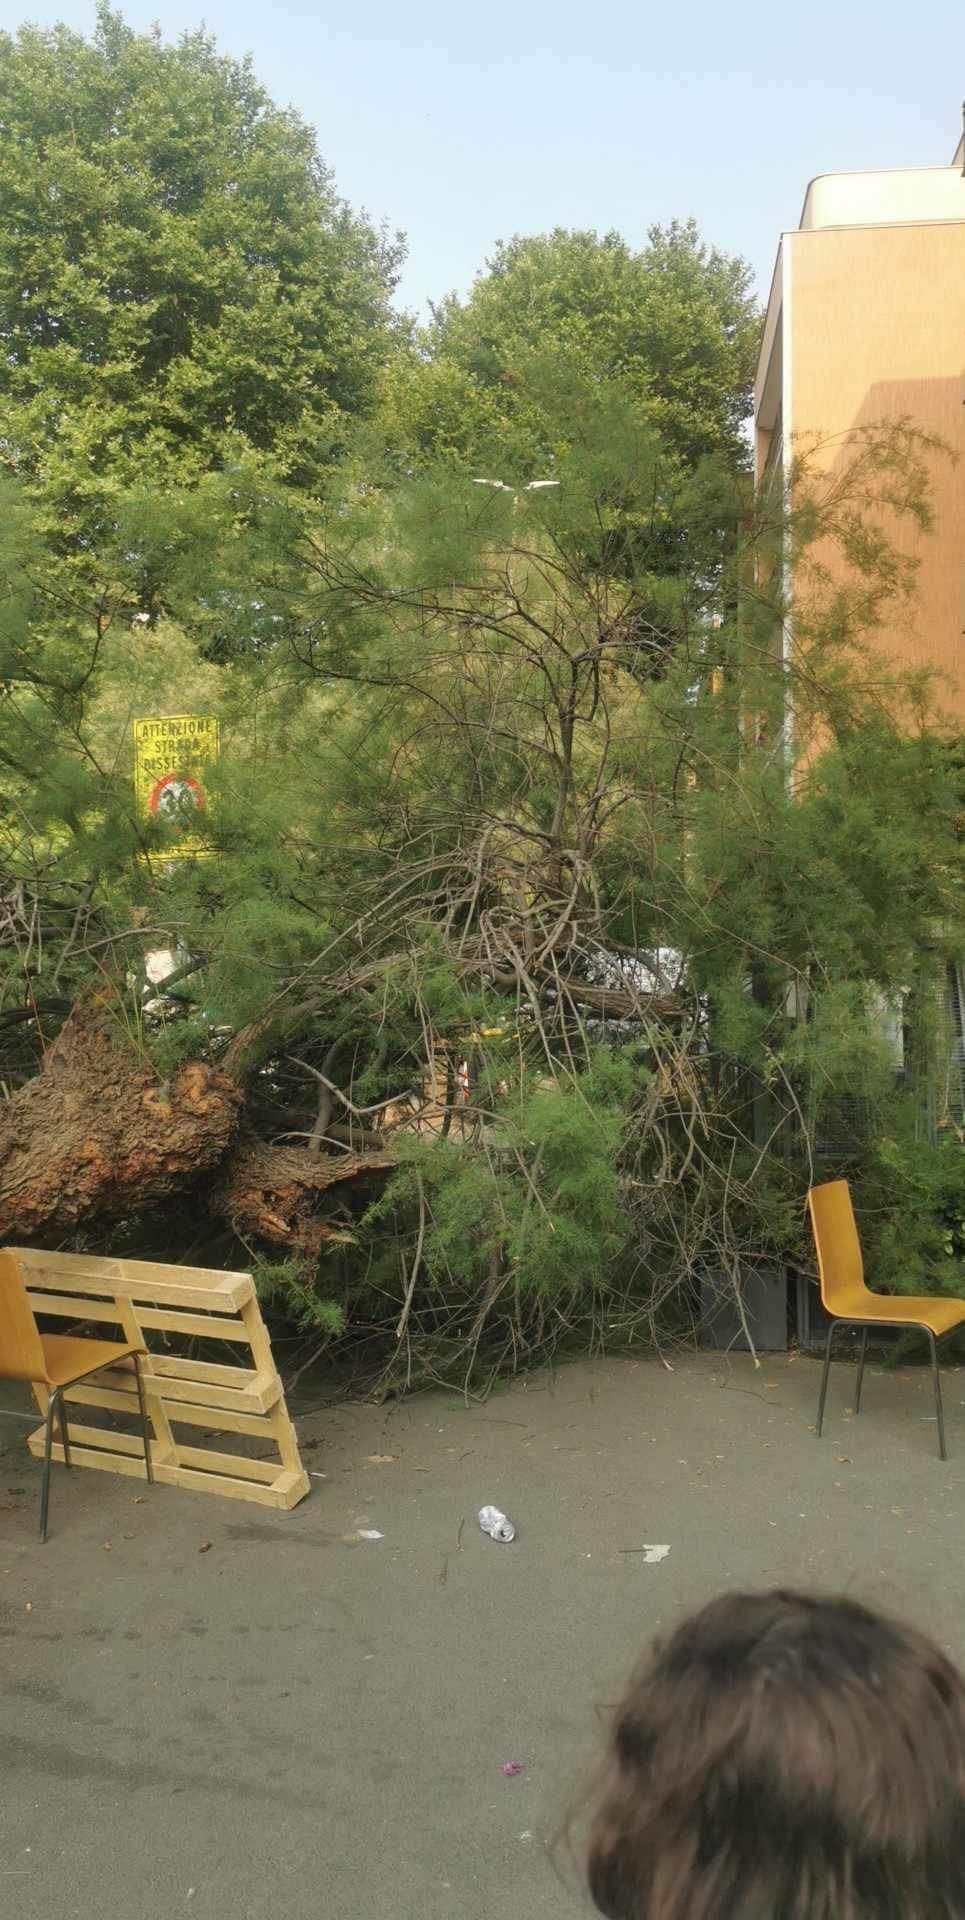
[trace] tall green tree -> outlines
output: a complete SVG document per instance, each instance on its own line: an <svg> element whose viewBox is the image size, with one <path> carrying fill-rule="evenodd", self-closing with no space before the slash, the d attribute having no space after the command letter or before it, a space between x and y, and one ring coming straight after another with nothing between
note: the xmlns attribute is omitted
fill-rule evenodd
<svg viewBox="0 0 965 1920"><path fill-rule="evenodd" d="M563 230L501 244L465 300L452 296L438 306L413 350L386 370L382 417L402 447L429 455L516 457L533 468L554 454L562 434L544 382L534 378L534 370L551 362L562 381L620 378L661 435L665 454L689 468L704 456L722 456L729 465L747 463L743 424L750 412L750 393L760 322L747 264L704 243L693 220L651 230L646 246L636 252L620 235Z"/></svg>
<svg viewBox="0 0 965 1920"><path fill-rule="evenodd" d="M159 31L139 34L102 0L91 41L61 27L0 36L0 458L44 497L54 540L97 539L99 506L113 482L172 475L181 481L221 460L235 438L265 453L296 486L313 484L347 422L371 408L377 376L398 330L390 304L401 249L340 199L308 125L273 104L247 64L224 58L203 31L166 45Z"/></svg>

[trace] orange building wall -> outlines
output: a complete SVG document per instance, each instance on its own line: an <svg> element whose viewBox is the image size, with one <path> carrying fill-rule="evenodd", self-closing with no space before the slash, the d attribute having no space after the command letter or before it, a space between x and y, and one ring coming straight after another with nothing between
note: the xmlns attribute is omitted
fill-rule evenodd
<svg viewBox="0 0 965 1920"><path fill-rule="evenodd" d="M905 414L918 426L941 435L962 457L957 468L941 457L932 462L934 528L930 534L915 537L911 548L920 558L918 601L900 630L881 634L881 645L901 664L938 666L953 682L939 691L939 704L965 718L965 223L801 231L784 237L790 252L790 314L785 309L785 352L790 348L789 428L792 434L840 435L851 427ZM840 445L821 450L820 458L830 464L843 456Z"/></svg>

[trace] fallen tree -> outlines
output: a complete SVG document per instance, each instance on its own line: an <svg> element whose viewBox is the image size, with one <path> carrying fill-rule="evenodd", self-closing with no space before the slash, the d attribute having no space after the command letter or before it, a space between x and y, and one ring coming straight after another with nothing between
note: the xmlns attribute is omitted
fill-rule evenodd
<svg viewBox="0 0 965 1920"><path fill-rule="evenodd" d="M321 1151L271 1145L241 1127L244 1089L226 1073L200 1059L185 1064L168 1080L129 1044L114 997L105 992L82 998L45 1054L39 1072L0 1106L0 1238L16 1242L65 1234L77 1226L130 1218L205 1182L211 1212L223 1218L240 1240L280 1246L303 1259L312 1259L340 1233L317 1214L318 1199L330 1188L394 1166L390 1151Z"/></svg>
<svg viewBox="0 0 965 1920"><path fill-rule="evenodd" d="M827 1101L877 1087L861 1169L879 1176L897 1135L893 1062L880 1059L880 1004L902 993L927 946L943 961L961 929L960 781L941 730L905 725L921 692L854 664L906 577L854 530L844 476L832 491L856 578L832 594L817 562L813 596L798 552L793 657L774 652L779 600L735 595L759 554L732 554L713 501L693 497L669 547L658 524L678 508L650 431L614 396L595 391L552 488L520 507L448 472L401 492L347 483L333 510L272 535L270 565L253 539L245 591L205 583L199 633L212 610L247 627L256 600L269 636L235 662L206 860L168 859L149 824L133 819L117 713L139 697L139 657L114 628L103 637L79 733L64 733L53 836L50 788L29 785L22 707L0 705L0 859L0 1061L6 1083L0 1140L0 1231L25 1239L118 1220L158 1251L183 1195L192 1258L255 1267L283 1310L310 1331L371 1343L402 1379L471 1380L548 1355L559 1342L651 1338L687 1324L707 1275L739 1294L748 1261L780 1261L799 1244L811 1149ZM190 640L191 604L151 634L151 668L186 709L216 707L216 671ZM855 509L915 494L917 441L898 432L860 443ZM885 1272L919 1273L937 1213L907 1207ZM801 792L791 792L784 755L789 686L801 758L817 742ZM110 981L114 1009L84 1038L91 980ZM654 563L669 551L680 560L674 583ZM801 540L830 527L817 508ZM62 1006L80 1000L59 1041Z"/></svg>

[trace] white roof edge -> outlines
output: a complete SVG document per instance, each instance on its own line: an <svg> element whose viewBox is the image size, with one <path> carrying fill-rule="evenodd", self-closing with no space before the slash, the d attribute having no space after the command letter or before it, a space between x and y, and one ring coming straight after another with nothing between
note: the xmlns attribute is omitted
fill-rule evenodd
<svg viewBox="0 0 965 1920"><path fill-rule="evenodd" d="M836 180L929 173L940 174L951 171L965 144L965 133L955 156L949 165L936 165L920 167L899 167L828 170L820 172L808 180L802 204L798 230L802 230L801 225L812 188L825 180Z"/></svg>

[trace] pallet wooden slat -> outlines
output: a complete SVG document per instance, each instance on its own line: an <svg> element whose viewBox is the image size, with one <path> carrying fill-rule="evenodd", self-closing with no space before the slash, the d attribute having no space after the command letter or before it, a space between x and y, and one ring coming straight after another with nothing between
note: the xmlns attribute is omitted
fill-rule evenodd
<svg viewBox="0 0 965 1920"><path fill-rule="evenodd" d="M231 1477L263 1482L272 1486L280 1477L275 1463L244 1456L228 1456L214 1449L185 1446L180 1450L185 1463L192 1468L205 1470L210 1474L218 1475L224 1472L226 1462L231 1466Z"/></svg>
<svg viewBox="0 0 965 1920"><path fill-rule="evenodd" d="M144 1378L146 1389L165 1401L171 1420L187 1416L176 1410L183 1403L204 1410L210 1415L215 1409L256 1414L267 1413L281 1396L281 1383L277 1376L258 1375L242 1379L236 1389L222 1384L182 1378L157 1368L154 1354L144 1366ZM91 1380L91 1386L108 1386L129 1390L133 1404L136 1408L136 1385L132 1370L106 1370ZM71 1389L68 1397L83 1398L82 1388ZM238 1368L239 1374L247 1375L248 1370Z"/></svg>
<svg viewBox="0 0 965 1920"><path fill-rule="evenodd" d="M213 1408L173 1401L165 1395L163 1403L169 1426L184 1425L199 1427L212 1432L227 1432L245 1434L255 1439L272 1437L262 1414L226 1408L223 1404ZM135 1389L129 1392L108 1386L100 1386L93 1380L66 1391L65 1401L68 1417L73 1406L87 1406L131 1415L134 1420L140 1419ZM151 1378L145 1369L144 1380L149 1414L153 1413L152 1402Z"/></svg>
<svg viewBox="0 0 965 1920"><path fill-rule="evenodd" d="M249 1274L233 1270L199 1268L147 1261L50 1251L41 1249L12 1248L27 1275L42 1272L52 1277L59 1276L71 1288L88 1275L97 1291L97 1282L105 1283L105 1290L118 1294L128 1293L135 1298L157 1298L157 1284L173 1284L178 1291L188 1288L195 1293L201 1290L215 1291L221 1298L230 1297L233 1304L243 1305L254 1293L253 1281Z"/></svg>
<svg viewBox="0 0 965 1920"><path fill-rule="evenodd" d="M191 1338L232 1342L244 1345L251 1345L243 1321L237 1321L213 1314L148 1308L139 1303L137 1310L138 1321L142 1328L183 1334Z"/></svg>
<svg viewBox="0 0 965 1920"><path fill-rule="evenodd" d="M177 1466L154 1461L154 1475L156 1483L173 1485L204 1492L216 1492L222 1497L239 1499L288 1511L304 1496L297 1475L272 1469L272 1479L240 1478L220 1472L197 1470L182 1464ZM71 1464L124 1474L145 1481L143 1454L139 1458L75 1445L71 1439ZM52 1458L63 1463L63 1447L57 1442L52 1448ZM38 1458L42 1457L43 1441L34 1446L35 1436L31 1436L30 1449ZM235 1475L238 1470L238 1462L234 1459Z"/></svg>
<svg viewBox="0 0 965 1920"><path fill-rule="evenodd" d="M192 1313L163 1309L154 1310L139 1304L137 1316L140 1328L183 1334L191 1338L231 1341L245 1345L251 1344L244 1323L210 1313ZM34 1286L28 1288L28 1297L35 1312L116 1326L123 1325L123 1315L119 1303L64 1293L40 1291Z"/></svg>
<svg viewBox="0 0 965 1920"><path fill-rule="evenodd" d="M81 1296L55 1295L29 1287L28 1298L36 1313L69 1316L78 1321L93 1321L118 1327L122 1324L120 1310L116 1304Z"/></svg>
<svg viewBox="0 0 965 1920"><path fill-rule="evenodd" d="M252 1276L215 1270L169 1267L157 1263L104 1259L86 1255L52 1254L36 1250L13 1248L30 1286L52 1288L61 1292L100 1293L119 1301L125 1298L158 1306L189 1306L217 1311L239 1310L255 1298Z"/></svg>
<svg viewBox="0 0 965 1920"><path fill-rule="evenodd" d="M221 1384L247 1390L256 1389L263 1377L257 1370L234 1365L226 1366L176 1355L167 1355L152 1350L151 1357L152 1370L156 1373L184 1380L194 1379L211 1384Z"/></svg>
<svg viewBox="0 0 965 1920"><path fill-rule="evenodd" d="M290 1510L310 1489L250 1275L13 1248L27 1279L30 1302L37 1314L74 1325L85 1320L121 1328L126 1339L144 1348L143 1372L156 1480ZM133 1368L123 1364L70 1388L65 1398L72 1458L79 1465L145 1478ZM208 1342L246 1347L252 1364L234 1364L151 1349L147 1333L184 1336ZM243 1435L272 1449L273 1459L190 1445L176 1433L177 1427ZM86 1424L75 1416L83 1406L130 1416L132 1432ZM44 1433L39 1427L28 1438L31 1453L42 1456ZM39 1387L34 1393L42 1412L46 1412L47 1392ZM52 1455L62 1461L63 1449L57 1440Z"/></svg>
<svg viewBox="0 0 965 1920"><path fill-rule="evenodd" d="M269 1484L257 1484L220 1475L216 1477L204 1472L195 1472L185 1467L179 1467L175 1484L201 1491L216 1491L224 1497L243 1500L285 1511L290 1510L304 1495L304 1489L300 1490L298 1479L286 1473L279 1475ZM171 1470L161 1468L157 1478L171 1480ZM212 1487L215 1477L218 1483Z"/></svg>

